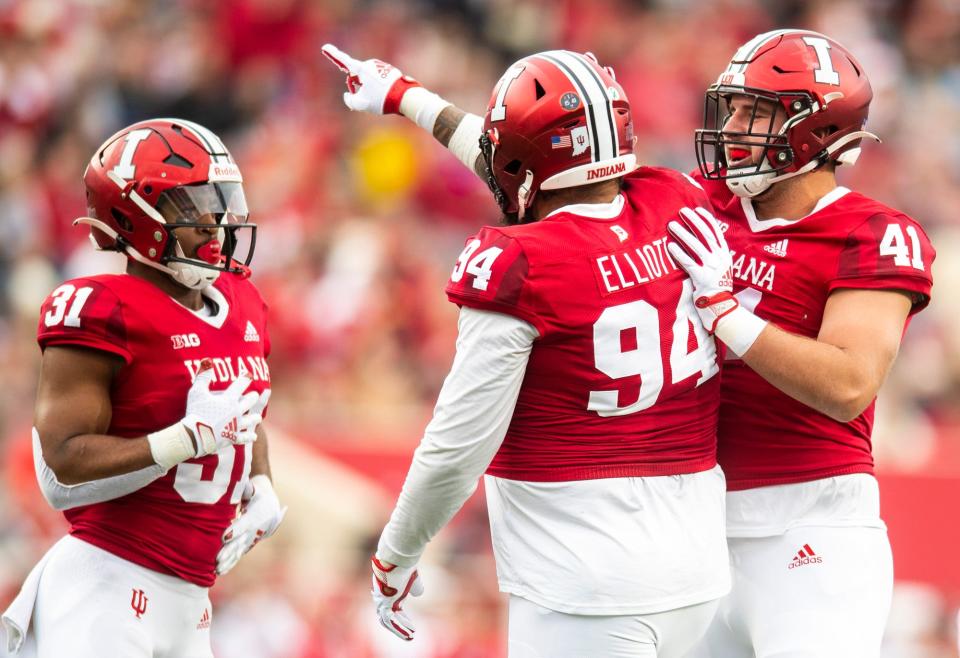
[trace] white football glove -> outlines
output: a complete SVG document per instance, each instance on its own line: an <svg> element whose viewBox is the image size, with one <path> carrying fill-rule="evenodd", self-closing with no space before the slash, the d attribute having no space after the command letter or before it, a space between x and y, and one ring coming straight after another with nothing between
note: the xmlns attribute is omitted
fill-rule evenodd
<svg viewBox="0 0 960 658"><path fill-rule="evenodd" d="M348 91L343 95L344 104L351 110L377 114L399 114L401 101L404 94L409 89L422 86L418 81L402 74L399 70L387 63L377 59L358 61L331 44L325 44L322 48L322 53L335 65L347 74L346 83Z"/></svg>
<svg viewBox="0 0 960 658"><path fill-rule="evenodd" d="M204 359L187 395L185 418L167 428L151 434L147 437L155 462L167 469L187 459L212 454L229 445L250 443L256 440L256 428L262 421L262 414L252 410L262 397L256 392L243 393L251 383L251 378L244 376L237 378L226 390L218 392L209 391L215 377L211 359Z"/></svg>
<svg viewBox="0 0 960 658"><path fill-rule="evenodd" d="M732 312L740 305L733 293L731 272L732 257L722 232L711 212L698 206L695 211L688 208L680 209L681 221L674 220L668 223L667 229L673 241L668 243L667 248L671 256L687 273L692 281L696 309L704 325L711 335L715 332L720 319Z"/></svg>
<svg viewBox="0 0 960 658"><path fill-rule="evenodd" d="M374 556L371 561L372 571L372 595L379 621L385 628L404 640L409 641L414 638L415 628L402 608L403 603L408 595L419 596L423 594L424 588L416 567L402 567L384 564Z"/></svg>
<svg viewBox="0 0 960 658"><path fill-rule="evenodd" d="M256 428L262 421L262 415L251 411L261 398L258 392L243 393L253 381L247 376L240 376L223 392L210 392L210 386L214 378L212 365L205 370L202 366L187 395L186 415L181 422L192 434L196 443L195 458L215 453L221 448L233 444L246 444L256 440Z"/></svg>
<svg viewBox="0 0 960 658"><path fill-rule="evenodd" d="M216 574L223 575L230 571L244 555L261 540L273 536L285 515L288 507L281 506L270 480L266 475L255 475L247 482L244 492L240 516L227 528L222 537L224 543L217 556Z"/></svg>

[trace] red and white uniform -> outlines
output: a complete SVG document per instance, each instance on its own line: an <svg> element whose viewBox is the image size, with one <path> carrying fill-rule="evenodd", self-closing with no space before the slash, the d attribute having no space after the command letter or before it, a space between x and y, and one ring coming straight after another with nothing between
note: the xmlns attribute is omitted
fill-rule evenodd
<svg viewBox="0 0 960 658"><path fill-rule="evenodd" d="M845 288L901 290L914 294L916 300L910 314L920 311L928 304L932 283L931 268L935 253L926 235L915 219L841 186L824 198L810 215L798 221L756 219L750 202L734 196L722 181L699 180L708 191L734 257L733 273L734 289L742 304L764 319L789 332L813 338L818 335L827 298L833 291ZM722 378L718 457L732 491L788 483L803 482L852 473L873 473L870 438L873 424L874 403L850 423L837 422L782 393L738 359L726 360Z"/></svg>
<svg viewBox="0 0 960 658"><path fill-rule="evenodd" d="M129 275L103 275L71 280L58 287L42 305L37 339L42 349L53 346L90 348L115 354L125 361L116 376L111 397L112 415L107 434L124 437L140 437L176 423L184 416L187 393L202 358L212 358L217 376L213 389L222 389L243 373L253 379L251 390L262 391L270 387L267 358L270 348L266 322L266 306L253 284L226 272L202 294L217 307L209 318L185 308L148 281ZM183 462L144 488L115 500L64 510L73 536L138 565L206 588L214 583L215 558L222 544L222 533L233 519L251 466L252 445L230 447L216 454Z"/></svg>
<svg viewBox="0 0 960 658"><path fill-rule="evenodd" d="M478 477L485 472L492 535L501 590L554 611L577 615L647 615L720 598L730 587L723 530L723 477L715 462L715 427L719 392L717 348L696 317L690 281L665 251L666 225L682 208L707 205L706 197L686 176L668 170L644 167L625 177L622 192L613 203L569 205L532 224L485 228L467 242L447 285L448 298L462 307L456 357L395 510L378 547L379 557L403 566L416 562L426 543L474 491Z"/></svg>
<svg viewBox="0 0 960 658"><path fill-rule="evenodd" d="M692 320L685 290L686 275L668 256L663 226L684 205L705 205L694 186L666 170L648 168L627 179L622 213L615 219L582 217L566 209L530 225L485 228L470 241L447 289L448 298L458 305L508 314L531 323L539 332L508 432L487 473L497 477L530 481L562 481L635 476L671 475L708 470L715 465L715 423L720 382L715 373L716 348ZM691 191L685 198L674 190ZM489 278L483 266L490 262Z"/></svg>
<svg viewBox="0 0 960 658"><path fill-rule="evenodd" d="M699 658L732 658L745 655L768 656L875 657L878 653L892 593L893 563L885 526L880 515L879 490L873 472L871 444L874 404L849 423L838 422L779 391L737 358L728 358L723 367L717 457L728 478L727 527L734 585L702 644L693 655ZM905 291L914 297L911 315L927 306L932 285L931 268L935 253L922 228L909 216L840 186L821 199L809 215L799 220L757 219L750 201L732 195L724 181L699 180L710 196L733 257L734 291L742 305L786 331L812 338L818 335L827 299L833 291L846 288Z"/></svg>

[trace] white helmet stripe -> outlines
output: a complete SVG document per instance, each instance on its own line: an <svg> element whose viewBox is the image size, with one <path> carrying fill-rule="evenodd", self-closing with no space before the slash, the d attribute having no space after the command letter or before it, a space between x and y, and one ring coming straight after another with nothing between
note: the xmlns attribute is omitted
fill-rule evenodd
<svg viewBox="0 0 960 658"><path fill-rule="evenodd" d="M577 54L566 51L550 51L536 55L555 65L571 82L580 93L585 106L591 149L592 160L596 162L616 158L619 152L619 146L616 125L613 115L612 103L599 76L589 63Z"/></svg>
<svg viewBox="0 0 960 658"><path fill-rule="evenodd" d="M745 73L750 60L761 47L770 40L796 30L784 29L761 33L739 48L733 57L727 72L730 73Z"/></svg>
<svg viewBox="0 0 960 658"><path fill-rule="evenodd" d="M588 59L577 53L567 53L582 64L589 76L593 78L601 92L603 100L601 104L602 111L598 115L598 122L602 123L601 116L605 115L612 144L612 148L609 158L616 158L619 154L619 141L616 122L613 107L613 99L611 99L608 91L599 75Z"/></svg>
<svg viewBox="0 0 960 658"><path fill-rule="evenodd" d="M221 140L210 130L198 124L191 121L180 119L167 119L170 121L181 124L186 127L198 137L201 141L210 155L214 163L228 163L232 162L229 152Z"/></svg>

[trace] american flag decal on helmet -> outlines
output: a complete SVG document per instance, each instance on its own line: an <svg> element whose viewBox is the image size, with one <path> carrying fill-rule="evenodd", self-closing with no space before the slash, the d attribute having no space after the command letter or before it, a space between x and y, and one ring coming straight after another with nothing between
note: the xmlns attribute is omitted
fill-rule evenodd
<svg viewBox="0 0 960 658"><path fill-rule="evenodd" d="M541 53L534 56L544 59L558 68L569 80L583 101L587 120L587 133L593 163L618 157L620 148L612 101L606 87L591 61L584 56L568 51L555 50Z"/></svg>

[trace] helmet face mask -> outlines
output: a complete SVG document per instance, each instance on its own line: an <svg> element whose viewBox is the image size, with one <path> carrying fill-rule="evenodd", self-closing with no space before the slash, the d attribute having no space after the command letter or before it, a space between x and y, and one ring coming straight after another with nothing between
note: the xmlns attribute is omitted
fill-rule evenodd
<svg viewBox="0 0 960 658"><path fill-rule="evenodd" d="M99 249L122 251L131 259L163 272L187 288L201 289L213 283L222 271L247 275L255 244L256 225L247 223L248 212L243 192L240 172L223 143L210 131L194 123L177 119L155 119L132 125L109 138L94 155L85 173L89 216L75 221L91 226L91 237ZM241 262L234 257L241 242L248 246ZM214 239L204 241L202 228L208 233L213 226L218 226Z"/></svg>
<svg viewBox="0 0 960 658"><path fill-rule="evenodd" d="M189 185L171 188L160 195L156 207L167 223L163 228L172 239L168 241L162 263L178 263L218 271L241 273L248 267L252 259L256 241L256 225L247 223L248 212L241 182L224 182ZM218 227L215 238L205 243L198 250L198 258L189 258L184 254L181 243L185 240L176 236L179 231L187 229L198 229L208 231L214 226ZM241 229L249 229L249 241L239 234ZM241 242L244 249L239 253Z"/></svg>
<svg viewBox="0 0 960 658"><path fill-rule="evenodd" d="M496 129L491 129L483 134L480 138L480 146L481 154L484 160L486 183L493 194L495 200L503 215L502 224L513 225L522 223L516 210L510 211L511 203L504 190L497 181L493 166L495 146L498 137Z"/></svg>
<svg viewBox="0 0 960 658"><path fill-rule="evenodd" d="M863 130L872 97L872 91L863 69L843 46L821 34L800 30L780 30L759 35L740 48L716 82L706 91L703 127L695 132L696 152L701 173L708 179L725 180L731 191L742 197L753 197L766 191L773 183L812 171L827 163L853 164L859 156L861 138L880 139ZM732 98L752 103L753 115L748 123L738 122L735 129L727 129ZM749 161L742 158L729 162L731 150L762 147L761 155ZM758 108L776 108L762 116L758 116Z"/></svg>
<svg viewBox="0 0 960 658"><path fill-rule="evenodd" d="M794 158L786 133L790 125L782 108L787 95L771 94L763 90L740 88L733 89L715 86L710 88L705 96L704 128L697 130L697 156L701 169L710 172L709 178L719 177L714 172L722 172L726 178L736 178L764 172L781 172L790 167ZM749 106L750 117L742 123L742 131L728 128L733 112L734 97L742 102L743 106ZM743 157L734 160L727 155L736 151L750 151L750 158ZM758 148L759 154L753 155Z"/></svg>

